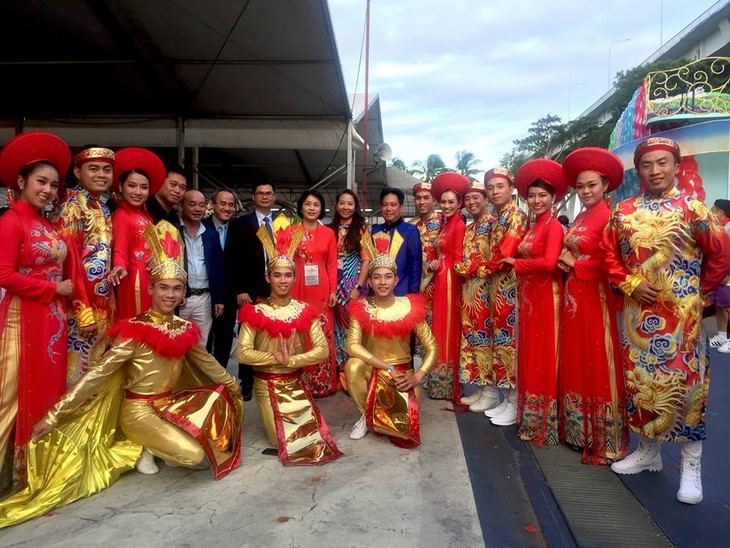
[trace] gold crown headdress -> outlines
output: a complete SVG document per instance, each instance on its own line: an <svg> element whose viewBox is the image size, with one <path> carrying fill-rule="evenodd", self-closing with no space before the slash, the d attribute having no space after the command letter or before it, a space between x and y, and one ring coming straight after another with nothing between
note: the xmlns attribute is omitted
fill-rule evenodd
<svg viewBox="0 0 730 548"><path fill-rule="evenodd" d="M279 214L274 220L272 224L272 231L274 234L274 242L264 224L262 224L257 231L257 235L263 246L268 258L267 268L270 271L276 268L288 268L295 270L296 266L293 257L302 240L304 233L303 229L301 225L291 226L287 217L283 214Z"/></svg>
<svg viewBox="0 0 730 548"><path fill-rule="evenodd" d="M152 268L150 272L152 284L163 280L173 279L186 283L187 275L184 266L182 248L179 239L179 232L173 225L166 221L162 220L155 226L149 224L144 228L143 236L151 251Z"/></svg>
<svg viewBox="0 0 730 548"><path fill-rule="evenodd" d="M368 271L371 275L377 268L386 268L397 274L397 267L395 259L400 248L405 241L399 232L394 230L390 239L376 235L373 239L366 231L361 239L361 243L370 259Z"/></svg>

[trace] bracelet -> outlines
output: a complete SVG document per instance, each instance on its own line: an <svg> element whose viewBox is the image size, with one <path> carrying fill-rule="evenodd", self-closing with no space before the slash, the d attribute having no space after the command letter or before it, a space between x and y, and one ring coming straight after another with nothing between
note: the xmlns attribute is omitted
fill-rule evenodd
<svg viewBox="0 0 730 548"><path fill-rule="evenodd" d="M362 286L360 285L356 285L355 288L356 289L359 291L363 290L362 289Z"/></svg>
<svg viewBox="0 0 730 548"><path fill-rule="evenodd" d="M392 365L386 369L386 372L391 373L392 373L395 369L394 365Z"/></svg>

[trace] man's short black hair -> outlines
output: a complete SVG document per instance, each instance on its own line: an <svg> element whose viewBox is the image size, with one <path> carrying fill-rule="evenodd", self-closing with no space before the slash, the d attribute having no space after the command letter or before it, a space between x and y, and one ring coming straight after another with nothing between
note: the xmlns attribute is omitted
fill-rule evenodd
<svg viewBox="0 0 730 548"><path fill-rule="evenodd" d="M723 211L723 212L726 216L730 217L730 200L724 199L716 199L713 205L717 208Z"/></svg>
<svg viewBox="0 0 730 548"><path fill-rule="evenodd" d="M251 192L253 195L257 191L260 186L271 186L272 190L276 193L276 186L273 180L269 179L265 179L267 180L261 180L253 183L251 187Z"/></svg>
<svg viewBox="0 0 730 548"><path fill-rule="evenodd" d="M397 188L391 187L384 187L380 194L380 202L382 202L385 197L389 194L394 194L397 198L400 205L403 205L405 201L405 196L402 190Z"/></svg>
<svg viewBox="0 0 730 548"><path fill-rule="evenodd" d="M166 175L168 176L173 173L183 176L187 182L188 175L186 171L183 167L178 164L168 164L164 167L166 167Z"/></svg>

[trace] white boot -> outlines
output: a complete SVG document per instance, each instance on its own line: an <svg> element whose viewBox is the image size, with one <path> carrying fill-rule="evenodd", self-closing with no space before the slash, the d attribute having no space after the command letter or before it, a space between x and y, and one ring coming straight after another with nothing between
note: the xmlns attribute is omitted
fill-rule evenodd
<svg viewBox="0 0 730 548"><path fill-rule="evenodd" d="M501 413L491 418L491 424L498 426L511 426L516 424L517 414L517 388L512 388L514 389L505 390L507 404Z"/></svg>
<svg viewBox="0 0 730 548"><path fill-rule="evenodd" d="M639 436L640 439L638 448L626 458L620 461L614 462L611 466L611 470L618 474L635 474L644 471L662 471L661 447L661 443L656 440L648 438L644 436Z"/></svg>
<svg viewBox="0 0 730 548"><path fill-rule="evenodd" d="M477 386L473 393L469 396L463 397L459 400L462 405L469 406L477 402L480 398L482 394L482 388L484 387Z"/></svg>
<svg viewBox="0 0 730 548"><path fill-rule="evenodd" d="M701 469L702 441L682 443L681 454L681 471L680 486L676 496L678 501L688 504L699 504L703 499L703 492L701 480Z"/></svg>
<svg viewBox="0 0 730 548"><path fill-rule="evenodd" d="M159 469L155 462L154 457L150 452L145 449L143 449L142 453L135 466L136 470L140 473L146 475L153 475L158 473Z"/></svg>
<svg viewBox="0 0 730 548"><path fill-rule="evenodd" d="M506 389L502 391L503 395L501 402L495 406L491 408L484 411L485 416L491 419L492 418L497 416L503 412L507 408L508 402L507 391L510 389Z"/></svg>
<svg viewBox="0 0 730 548"><path fill-rule="evenodd" d="M368 431L365 416L363 415L353 426L349 435L350 439L357 440L364 438Z"/></svg>
<svg viewBox="0 0 730 548"><path fill-rule="evenodd" d="M474 403L469 406L469 409L474 412L482 412L493 407L499 403L499 390L492 386L483 386L481 389L481 397Z"/></svg>

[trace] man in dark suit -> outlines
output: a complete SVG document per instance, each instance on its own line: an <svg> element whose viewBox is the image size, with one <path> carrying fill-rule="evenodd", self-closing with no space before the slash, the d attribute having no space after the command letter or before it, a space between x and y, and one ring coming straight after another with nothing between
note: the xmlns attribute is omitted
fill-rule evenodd
<svg viewBox="0 0 730 548"><path fill-rule="evenodd" d="M270 286L265 279L266 269L266 259L263 247L256 233L262 225L273 231L271 210L276 200L274 183L269 181L254 184L252 194L255 210L234 220L230 224L228 237L230 241L226 247L226 272L233 272L233 285L236 295L236 302L238 306L259 301L268 297L270 293ZM244 400L249 401L252 396L254 374L251 366L247 364L239 364L239 372Z"/></svg>
<svg viewBox="0 0 730 548"><path fill-rule="evenodd" d="M197 323L201 331L200 345L205 346L211 329L213 317L219 317L224 313L223 278L223 254L218 233L214 230L206 228L201 221L206 211L206 200L202 193L196 190L188 190L184 195L181 209L182 215L181 231L185 244L185 260L187 275L186 301L180 306L180 316Z"/></svg>
<svg viewBox="0 0 730 548"><path fill-rule="evenodd" d="M237 273L233 265L228 264L231 253L227 253L230 241L228 234L231 218L235 210L236 197L229 189L219 189L211 197L213 215L204 219L203 223L207 230L215 231L218 235L223 253L223 272L224 312L218 317L214 317L211 333L208 339L207 349L223 367L227 366L231 353L237 309L236 289L233 283Z"/></svg>

